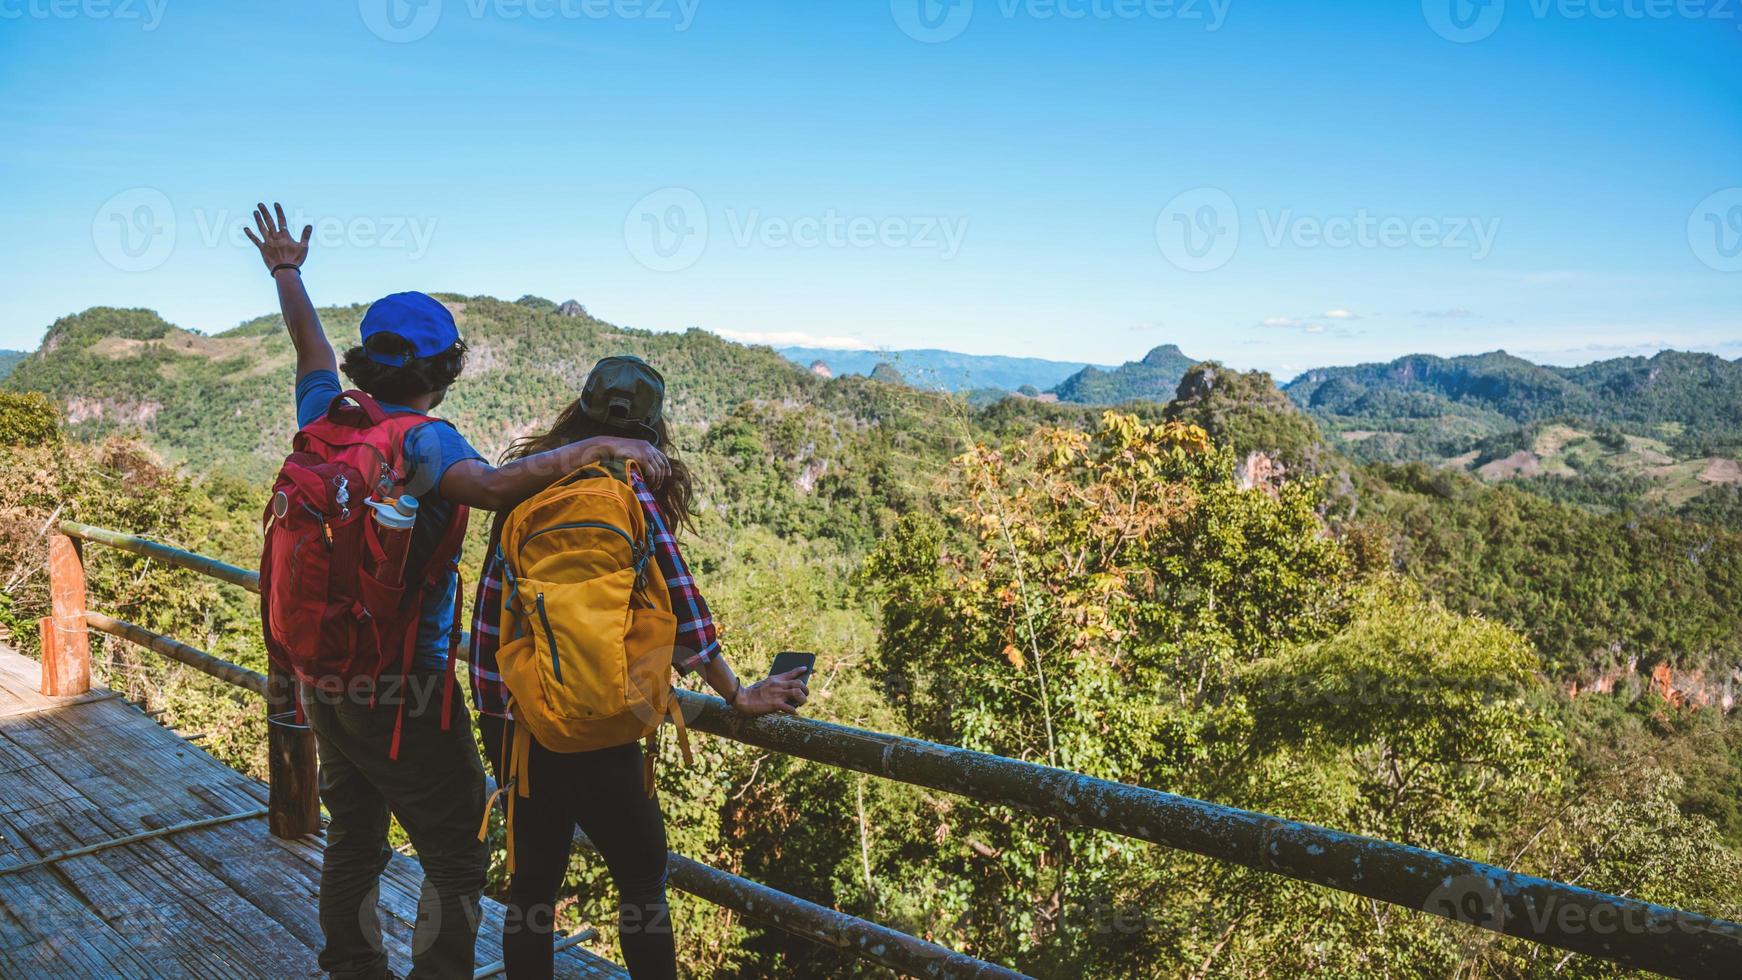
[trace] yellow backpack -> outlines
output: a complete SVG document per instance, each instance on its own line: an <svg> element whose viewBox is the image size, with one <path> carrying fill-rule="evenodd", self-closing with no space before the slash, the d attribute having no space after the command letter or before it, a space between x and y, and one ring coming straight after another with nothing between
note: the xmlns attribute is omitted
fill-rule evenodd
<svg viewBox="0 0 1742 980"><path fill-rule="evenodd" d="M642 507L628 481L628 464L590 465L520 504L503 519L496 553L504 579L497 666L510 693L511 735L504 739L508 801L531 795L526 763L532 737L551 752L578 752L607 748L646 738L645 778L647 794L652 797L657 728L668 718L673 721L686 763L691 757L671 678L676 625L670 593L653 556L653 543Z"/></svg>

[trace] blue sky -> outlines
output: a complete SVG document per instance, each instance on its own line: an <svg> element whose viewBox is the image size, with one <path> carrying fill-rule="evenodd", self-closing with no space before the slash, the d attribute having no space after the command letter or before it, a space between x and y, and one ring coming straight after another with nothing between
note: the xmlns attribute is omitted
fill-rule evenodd
<svg viewBox="0 0 1742 980"><path fill-rule="evenodd" d="M340 0L277 5L209 0L0 0L0 346L33 348L54 318L95 305L149 306L181 326L215 332L273 308L271 283L236 229L256 199L278 200L321 226L306 277L318 303L362 302L402 288L577 299L612 322L661 330L699 326L735 337L1120 361L1169 341L1195 355L1289 375L1314 365L1500 348L1559 364L1675 346L1742 356L1742 6L1728 0L1513 0L1311 4L1230 0L882 0L799 4L732 0Z"/></svg>

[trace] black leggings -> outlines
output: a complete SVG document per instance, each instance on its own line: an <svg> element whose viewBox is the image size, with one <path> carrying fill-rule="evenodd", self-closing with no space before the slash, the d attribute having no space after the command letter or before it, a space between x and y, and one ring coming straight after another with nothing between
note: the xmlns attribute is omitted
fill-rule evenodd
<svg viewBox="0 0 1742 980"><path fill-rule="evenodd" d="M528 765L532 796L515 800L514 842L516 870L510 883L503 939L504 960L510 980L553 976L552 937L555 900L567 872L572 836L577 824L598 849L619 892L619 936L624 963L635 980L676 978L675 946L666 898L667 848L662 809L645 793L641 747L638 742L592 752L562 753L548 751L533 740ZM504 721L480 715L480 726L488 754L500 782Z"/></svg>

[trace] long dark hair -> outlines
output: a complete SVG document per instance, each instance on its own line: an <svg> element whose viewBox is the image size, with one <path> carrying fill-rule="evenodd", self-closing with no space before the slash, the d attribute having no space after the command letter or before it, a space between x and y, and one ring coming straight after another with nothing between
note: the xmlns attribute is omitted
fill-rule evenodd
<svg viewBox="0 0 1742 980"><path fill-rule="evenodd" d="M624 431L608 427L586 416L582 401L577 399L565 408L548 431L517 438L501 456L504 462L540 453L588 438L601 436L639 438ZM680 527L693 528L693 485L691 473L685 464L674 455L666 423L662 420L655 425L657 438L649 441L666 455L670 464L670 472L662 485L652 488L655 499L675 534Z"/></svg>

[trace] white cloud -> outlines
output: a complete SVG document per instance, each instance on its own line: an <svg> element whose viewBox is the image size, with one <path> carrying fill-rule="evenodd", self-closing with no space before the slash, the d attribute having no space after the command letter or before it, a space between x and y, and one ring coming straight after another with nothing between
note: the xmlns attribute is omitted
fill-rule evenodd
<svg viewBox="0 0 1742 980"><path fill-rule="evenodd" d="M757 344L775 347L811 347L838 350L875 350L875 346L859 339L842 336L815 335L802 331L782 331L762 332L719 329L711 331L725 339L745 344Z"/></svg>
<svg viewBox="0 0 1742 980"><path fill-rule="evenodd" d="M1326 318L1341 319L1352 319L1359 318L1345 310L1338 310L1319 316L1298 317L1278 316L1268 317L1261 321L1260 326L1281 329L1299 329L1307 333L1323 333L1326 328L1324 323L1316 322Z"/></svg>

